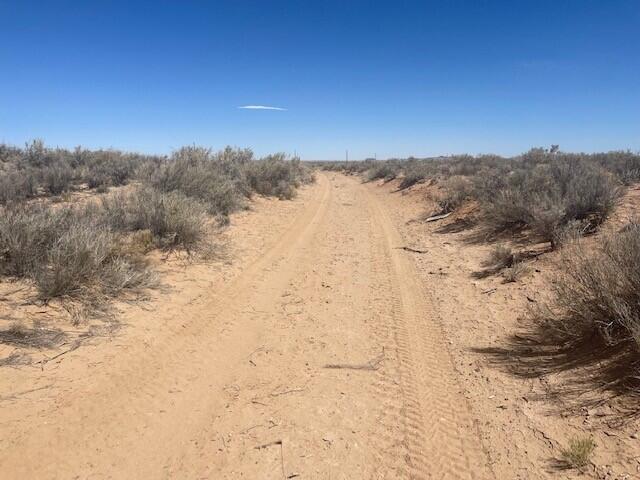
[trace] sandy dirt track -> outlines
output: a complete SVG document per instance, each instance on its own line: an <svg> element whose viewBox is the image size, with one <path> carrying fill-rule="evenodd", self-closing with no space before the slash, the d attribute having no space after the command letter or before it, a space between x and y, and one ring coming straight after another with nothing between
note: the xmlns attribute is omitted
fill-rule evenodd
<svg viewBox="0 0 640 480"><path fill-rule="evenodd" d="M478 430L461 389L430 296L422 283L382 200L356 179L335 174L319 174L317 184L304 190L288 221L273 227L270 239L252 259L237 260L237 271L206 284L206 289L189 301L166 303L146 315L166 327L153 329L152 338L123 334L116 353L96 360L91 349L77 349L49 375L42 371L32 393L10 400L5 380L2 390L0 469L2 478L224 478L275 479L290 478L335 479L380 478L492 479Z"/></svg>

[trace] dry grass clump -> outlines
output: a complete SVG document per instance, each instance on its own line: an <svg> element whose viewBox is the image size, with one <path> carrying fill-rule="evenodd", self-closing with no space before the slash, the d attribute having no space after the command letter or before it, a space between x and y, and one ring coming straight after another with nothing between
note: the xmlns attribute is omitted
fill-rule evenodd
<svg viewBox="0 0 640 480"><path fill-rule="evenodd" d="M483 262L483 266L500 270L511 267L516 261L516 256L510 247L500 244L498 244L492 248L487 259Z"/></svg>
<svg viewBox="0 0 640 480"><path fill-rule="evenodd" d="M523 262L520 256L509 247L501 244L498 244L492 248L487 259L482 264L487 270L481 273L485 275L495 274L501 271L505 283L512 283L517 281L529 271L529 266Z"/></svg>
<svg viewBox="0 0 640 480"><path fill-rule="evenodd" d="M561 312L562 326L565 331L574 336L583 336L595 331L609 344L626 342L636 349L640 347L640 222L634 221L618 232L608 232L603 235L601 241L592 248L587 248L580 242L575 242L562 249L562 261L558 281L553 284L554 299L553 307Z"/></svg>
<svg viewBox="0 0 640 480"><path fill-rule="evenodd" d="M562 450L562 458L569 468L581 468L587 465L590 461L591 456L596 446L594 441L590 436L585 438L573 438L570 440L567 448Z"/></svg>
<svg viewBox="0 0 640 480"><path fill-rule="evenodd" d="M511 266L504 269L502 273L503 278L505 283L512 283L516 282L526 275L530 270L529 266L523 262L516 262Z"/></svg>

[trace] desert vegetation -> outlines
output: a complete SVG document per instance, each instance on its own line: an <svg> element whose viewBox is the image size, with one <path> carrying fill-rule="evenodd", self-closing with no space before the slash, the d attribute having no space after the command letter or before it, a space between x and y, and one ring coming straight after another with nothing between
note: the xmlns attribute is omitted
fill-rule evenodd
<svg viewBox="0 0 640 480"><path fill-rule="evenodd" d="M491 155L472 156L466 155L439 158L354 162L332 162L321 164L322 168L360 174L367 181L400 179L398 188L402 190L426 181L436 182L439 186L438 211L433 214L453 212L467 202L476 202L479 206L479 218L487 235L513 234L526 231L533 239L549 242L554 249L569 232L593 233L611 213L625 186L640 179L640 155L629 152L612 152L600 154L579 154L563 153L554 145L551 149L536 148L516 157L508 158Z"/></svg>
<svg viewBox="0 0 640 480"><path fill-rule="evenodd" d="M0 275L6 278L25 279L36 288L38 300L47 302L54 298L71 299L96 308L103 306L105 300L126 291L134 291L154 284L155 277L145 255L154 249L185 252L190 256L210 250L214 228L227 221L230 214L245 206L253 193L287 199L295 195L296 188L313 180L311 172L297 159L288 160L282 153L255 160L250 150L227 148L219 152L195 146L181 148L168 157L150 156L103 150L93 151L77 148L73 151L47 148L41 141L33 141L22 148L0 145ZM75 192L87 193L80 201L71 201Z"/></svg>
<svg viewBox="0 0 640 480"><path fill-rule="evenodd" d="M550 288L551 298L544 306L545 314L536 313L537 319L544 318L545 326L565 332L559 338L567 342L596 336L606 345L624 346L636 352L640 351L640 253L640 225L633 219L620 229L605 225L628 186L640 181L640 155L630 152L579 154L561 152L556 145L548 149L536 148L516 157L508 158L491 155L472 156L466 155L441 158L355 162L337 162L321 164L320 168L360 175L365 182L396 180L397 190L405 190L417 184L429 182L433 208L429 215L440 215L455 212L465 206L463 218L475 228L472 238L493 246L478 276L501 275L505 283L518 282L529 270L527 246L546 244L548 248L535 254L556 251L560 258ZM592 241L584 238L596 234Z"/></svg>

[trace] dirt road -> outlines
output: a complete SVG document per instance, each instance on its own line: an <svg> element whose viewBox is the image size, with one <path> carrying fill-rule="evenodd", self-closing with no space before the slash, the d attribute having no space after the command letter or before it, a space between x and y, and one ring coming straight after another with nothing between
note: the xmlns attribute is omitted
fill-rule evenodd
<svg viewBox="0 0 640 480"><path fill-rule="evenodd" d="M47 371L40 372L34 393L12 399L4 387L1 413L0 470L3 478L227 478L272 479L295 478L328 479L388 478L492 478L477 430L460 387L432 305L382 201L356 180L338 175L320 174L291 220L254 259L245 262L235 276L221 277L192 301L166 305L150 314L161 324L144 342L134 335L119 339L117 353L97 360L86 350L73 351L59 368L68 370L64 379L47 377Z"/></svg>

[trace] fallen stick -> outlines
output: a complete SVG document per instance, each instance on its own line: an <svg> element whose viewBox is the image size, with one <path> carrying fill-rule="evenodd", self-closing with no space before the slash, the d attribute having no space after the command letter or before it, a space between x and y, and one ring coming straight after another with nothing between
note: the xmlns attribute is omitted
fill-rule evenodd
<svg viewBox="0 0 640 480"><path fill-rule="evenodd" d="M301 388L296 388L280 392L272 392L270 395L273 397L275 397L291 393L300 392L306 390L306 386Z"/></svg>
<svg viewBox="0 0 640 480"><path fill-rule="evenodd" d="M262 449L277 445L282 445L282 440L276 440L274 441L256 446L254 448L259 450Z"/></svg>
<svg viewBox="0 0 640 480"><path fill-rule="evenodd" d="M396 247L396 248L411 252L421 254L428 253L428 250L424 250L416 249L410 247L404 246L400 247Z"/></svg>
<svg viewBox="0 0 640 480"><path fill-rule="evenodd" d="M425 222L431 222L439 220L444 219L451 215L451 212L449 213L438 215L432 216L425 219Z"/></svg>
<svg viewBox="0 0 640 480"><path fill-rule="evenodd" d="M363 364L326 364L323 368L334 369L341 369L364 370L377 370L384 359L384 352L373 359Z"/></svg>

